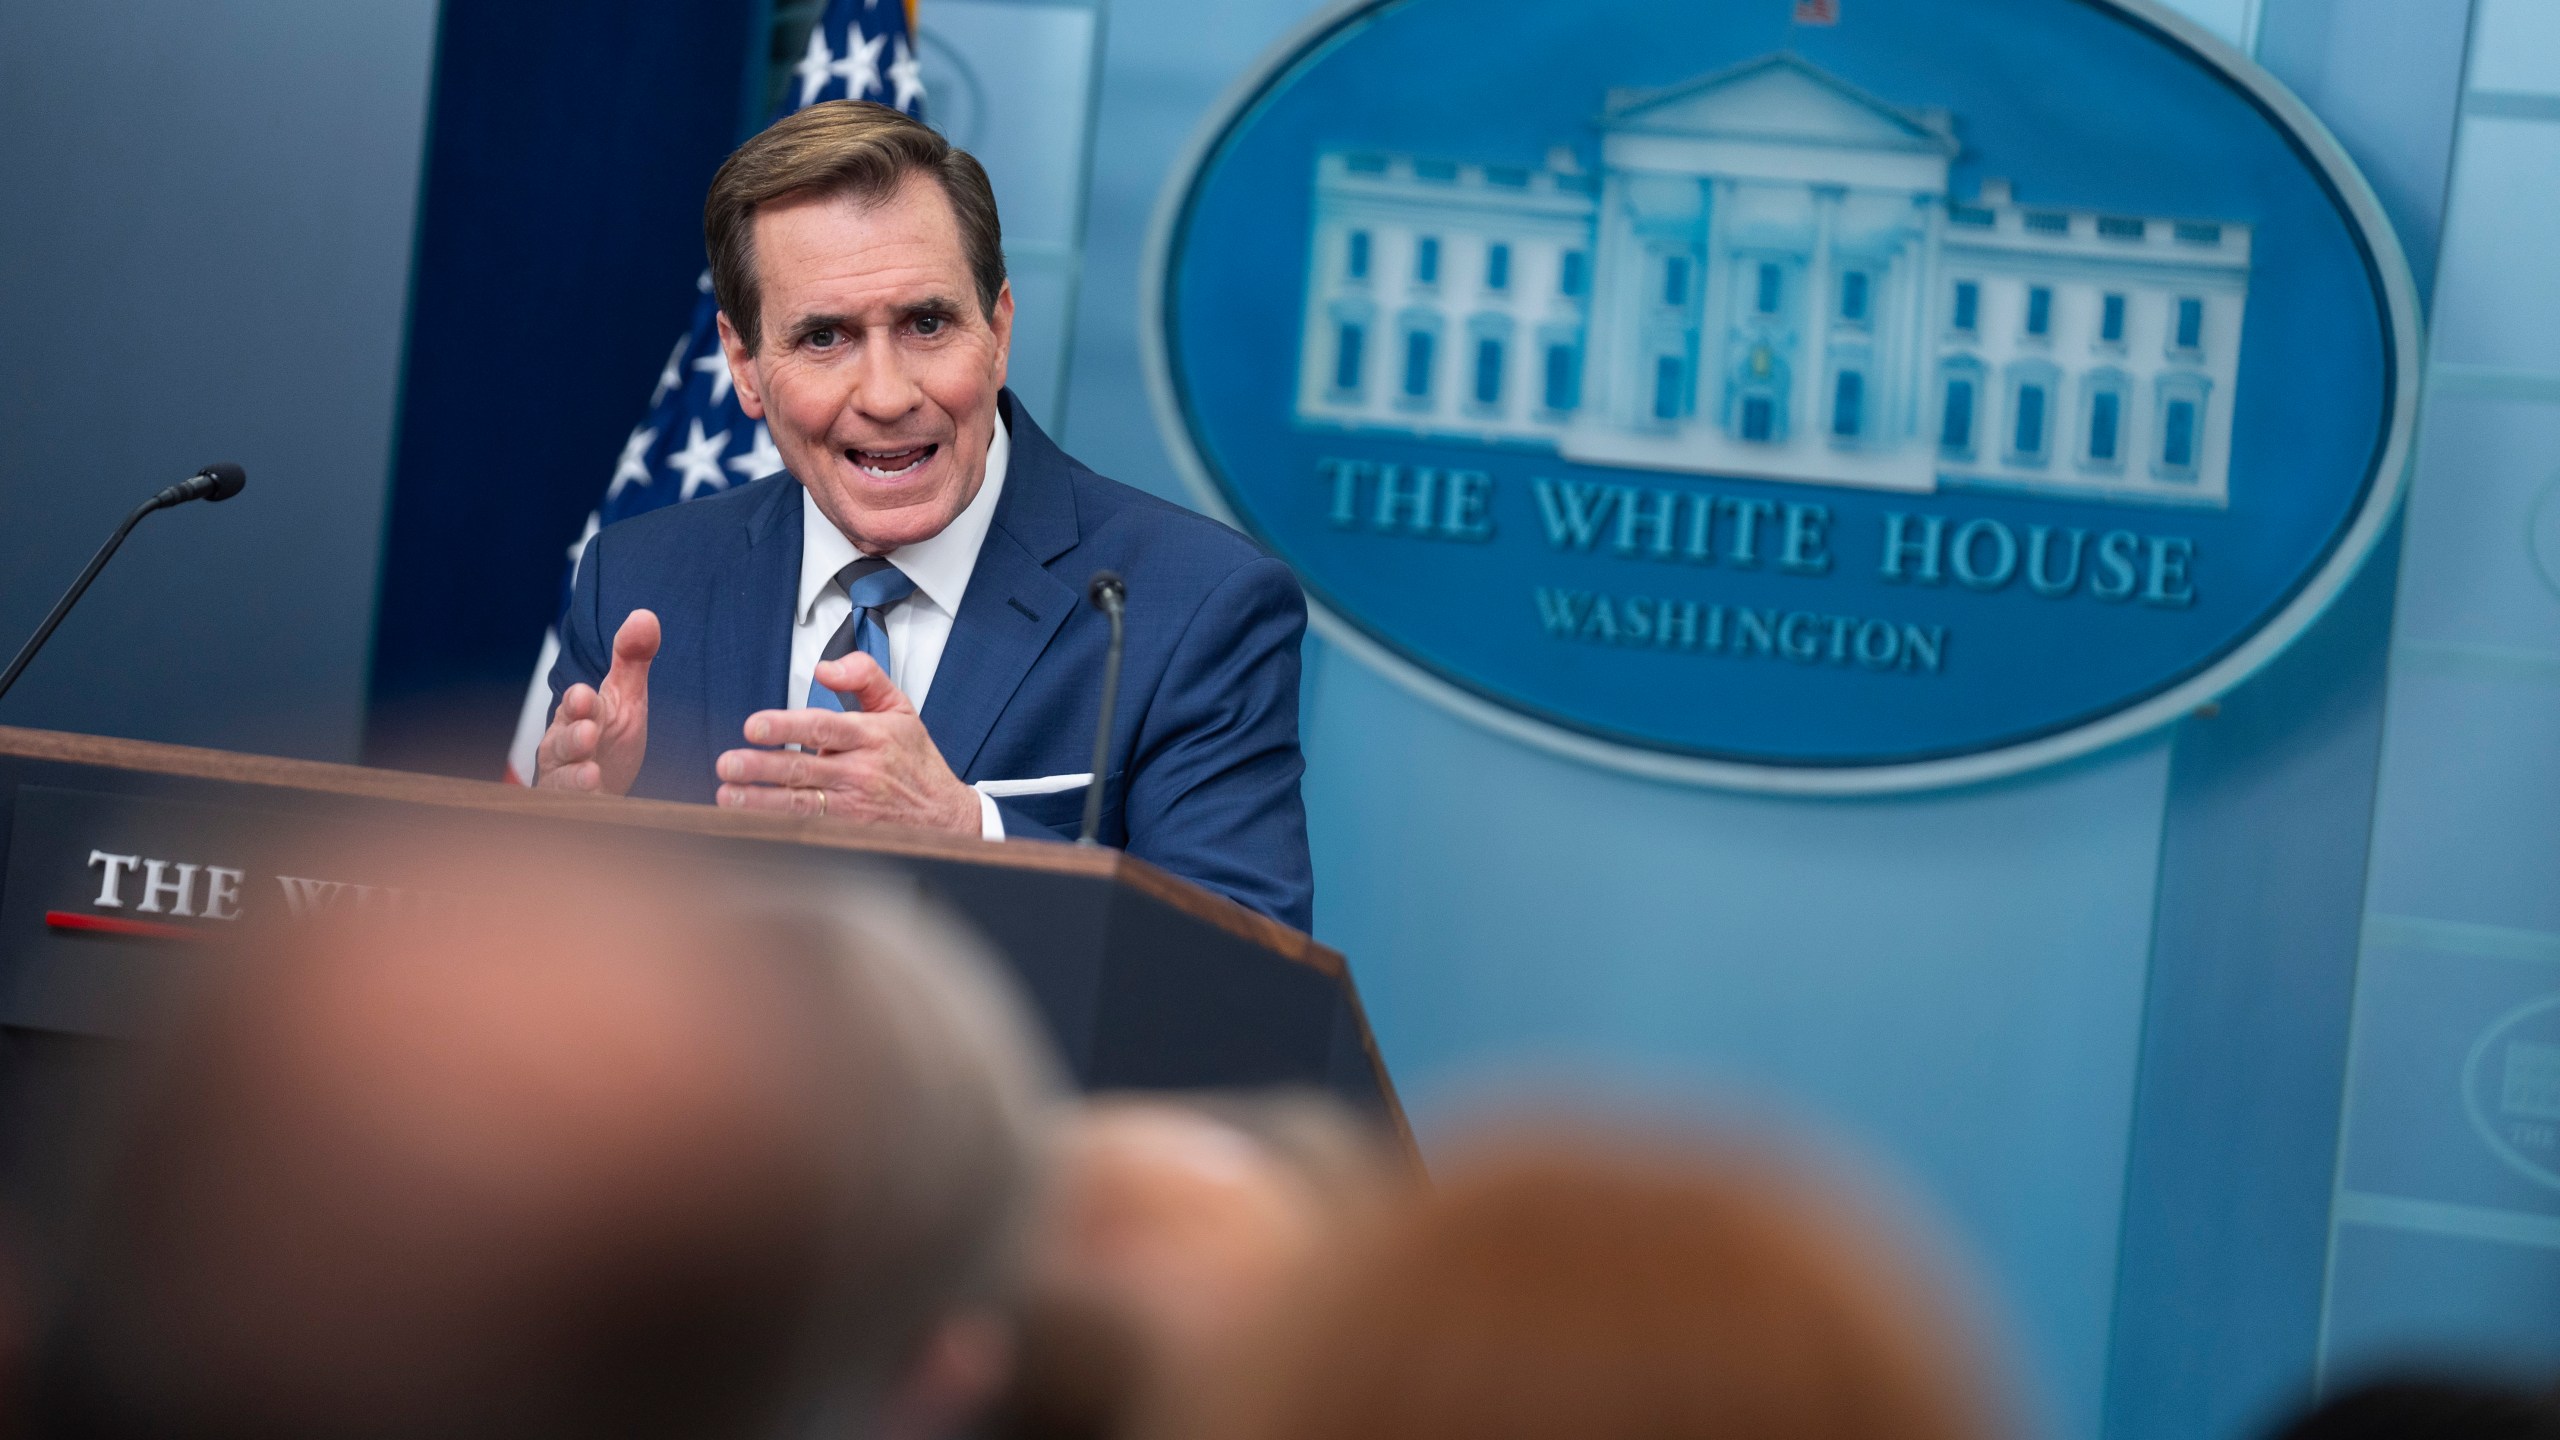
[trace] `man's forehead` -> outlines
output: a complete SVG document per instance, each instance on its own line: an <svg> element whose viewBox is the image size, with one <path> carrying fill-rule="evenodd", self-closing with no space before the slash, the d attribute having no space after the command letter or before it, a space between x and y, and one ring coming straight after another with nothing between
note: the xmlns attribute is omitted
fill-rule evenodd
<svg viewBox="0 0 2560 1440"><path fill-rule="evenodd" d="M967 275L967 259L957 216L937 181L912 173L894 194L877 198L841 193L789 197L758 208L754 221L759 278L767 289L854 285L877 291L912 291L907 300L923 300L929 293L946 293Z"/></svg>

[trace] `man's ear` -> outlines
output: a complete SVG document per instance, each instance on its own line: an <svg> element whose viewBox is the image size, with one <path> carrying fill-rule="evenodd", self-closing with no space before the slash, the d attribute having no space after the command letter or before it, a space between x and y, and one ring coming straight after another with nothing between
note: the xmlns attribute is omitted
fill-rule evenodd
<svg viewBox="0 0 2560 1440"><path fill-rule="evenodd" d="M761 379L754 360L726 312L717 312L718 333L740 407L751 419L765 419L766 412L761 390ZM1010 309L1007 313L1009 329Z"/></svg>
<svg viewBox="0 0 2560 1440"><path fill-rule="evenodd" d="M1009 1381L1014 1364L1015 1336L1010 1321L989 1309L948 1316L928 1335L902 1382L890 1398L880 1433L887 1440L948 1440L964 1433L977 1421Z"/></svg>
<svg viewBox="0 0 2560 1440"><path fill-rule="evenodd" d="M1009 280L1001 286L989 319L995 343L994 379L996 387L1001 388L1006 382L1009 364L1010 337L1015 313L1015 303Z"/></svg>

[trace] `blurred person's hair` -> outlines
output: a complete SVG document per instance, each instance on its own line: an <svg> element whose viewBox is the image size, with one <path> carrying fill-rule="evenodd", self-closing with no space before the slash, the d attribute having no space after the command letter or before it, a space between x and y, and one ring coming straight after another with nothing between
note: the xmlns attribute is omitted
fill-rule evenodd
<svg viewBox="0 0 2560 1440"><path fill-rule="evenodd" d="M939 1322L954 1315L1007 1313L1018 1300L1028 1239L1063 1088L1054 1058L1012 986L986 951L938 913L867 889L822 903L773 887L742 910L762 923L778 946L840 965L849 1037L881 1055L866 1110L874 1130L851 1149L864 1200L840 1231L848 1249L839 1296L856 1399L867 1406L898 1379Z"/></svg>
<svg viewBox="0 0 2560 1440"><path fill-rule="evenodd" d="M1283 1321L1218 1373L1184 1377L1151 1428L1193 1440L1634 1440L1988 1440L2005 1432L2003 1399L1969 1340L1969 1318L1876 1222L1832 1187L1759 1156L1594 1140L1558 1130L1459 1153L1432 1190L1322 1269Z"/></svg>
<svg viewBox="0 0 2560 1440"><path fill-rule="evenodd" d="M717 1440L815 1424L852 1434L874 1428L947 1324L1011 1303L1055 1085L1046 1049L982 949L906 891L799 871L789 884L618 851L564 856L482 845L462 834L421 860L459 901L420 912L357 912L245 932L210 965L166 1032L150 1041L95 1161L91 1204L48 1300L27 1409L36 1435L214 1440L400 1440L447 1436Z"/></svg>
<svg viewBox="0 0 2560 1440"><path fill-rule="evenodd" d="M2328 1396L2275 1429L2271 1440L2560 1440L2560 1394L2547 1389L2537 1392L2506 1381L2431 1373L2405 1373L2370 1377Z"/></svg>
<svg viewBox="0 0 2560 1440"><path fill-rule="evenodd" d="M1370 1219L1420 1176L1416 1158L1381 1120L1330 1093L1303 1086L1195 1091L1180 1097L1184 1103L1246 1135L1289 1169L1323 1206L1334 1229L1343 1230Z"/></svg>
<svg viewBox="0 0 2560 1440"><path fill-rule="evenodd" d="M1415 1176L1381 1127L1334 1096L1302 1087L1279 1089L1112 1093L1087 1100L1060 1132L1062 1163L1053 1192L1054 1207L1021 1314L1019 1355L1010 1386L982 1431L981 1440L1106 1440L1128 1433L1170 1367L1186 1364L1253 1308L1271 1302L1312 1250L1354 1242ZM1140 1240L1144 1255L1130 1255L1115 1239Z"/></svg>
<svg viewBox="0 0 2560 1440"><path fill-rule="evenodd" d="M889 200L912 175L931 178L953 209L979 307L991 317L1006 279L1000 223L993 190L981 163L920 121L873 101L836 100L813 105L782 119L740 146L716 172L707 197L703 219L714 294L750 354L760 347L761 295L754 245L755 213L763 204L800 199L846 197L871 205Z"/></svg>

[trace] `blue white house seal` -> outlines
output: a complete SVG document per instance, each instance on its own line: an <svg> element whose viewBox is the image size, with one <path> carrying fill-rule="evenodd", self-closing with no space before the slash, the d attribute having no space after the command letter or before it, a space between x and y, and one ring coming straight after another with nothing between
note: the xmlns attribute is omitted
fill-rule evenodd
<svg viewBox="0 0 2560 1440"><path fill-rule="evenodd" d="M1203 501L1298 568L1325 633L1423 694L1532 743L1645 774L1789 792L1886 791L1980 780L2087 752L2174 719L2262 666L2323 609L2383 532L2404 477L2417 378L2417 311L2404 257L2369 188L2316 119L2252 62L2149 0L1857 0L1809 9L1774 0L1363 0L1328 13L1277 49L1215 114L1165 194L1143 289L1150 379L1166 439Z"/></svg>

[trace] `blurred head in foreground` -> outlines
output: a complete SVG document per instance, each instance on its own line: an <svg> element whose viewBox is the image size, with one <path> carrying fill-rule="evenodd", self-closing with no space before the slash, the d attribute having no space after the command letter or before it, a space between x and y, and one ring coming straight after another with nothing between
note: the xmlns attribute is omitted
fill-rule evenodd
<svg viewBox="0 0 2560 1440"><path fill-rule="evenodd" d="M998 1379L1001 1307L1010 1303L1048 1071L1012 1000L972 945L908 901L809 877L787 894L623 858L609 864L522 855L436 863L435 889L456 898L427 912L342 914L270 931L231 952L159 1050L122 1126L33 1378L37 1433L65 1436L247 1437L924 1436L953 1430Z"/></svg>
<svg viewBox="0 0 2560 1440"><path fill-rule="evenodd" d="M1265 1320L1276 1299L1332 1246L1348 1243L1383 1208L1397 1181L1381 1136L1337 1101L1308 1091L1173 1098L1118 1097L1086 1104L1061 1132L1049 1203L1034 1233L1019 1369L992 1428L1004 1440L1075 1440L1124 1434L1158 1379L1217 1367L1227 1347Z"/></svg>
<svg viewBox="0 0 2560 1440"><path fill-rule="evenodd" d="M2276 1440L2560 1440L2560 1393L2535 1393L2491 1380L2411 1375L2367 1381L2332 1395L2276 1431Z"/></svg>
<svg viewBox="0 0 2560 1440"><path fill-rule="evenodd" d="M1435 1167L1437 1190L1325 1270L1294 1315L1228 1373L1207 1378L1170 1413L1165 1432L1205 1440L1784 1440L1984 1440L1999 1433L1992 1387L1959 1335L1969 1328L1874 1227L1824 1188L1755 1160L1598 1145L1561 1136L1512 1142Z"/></svg>

